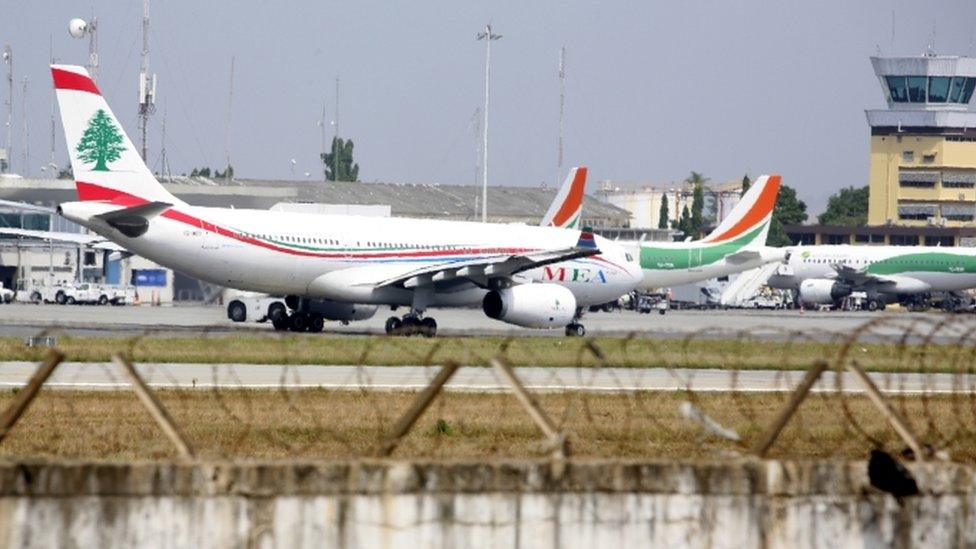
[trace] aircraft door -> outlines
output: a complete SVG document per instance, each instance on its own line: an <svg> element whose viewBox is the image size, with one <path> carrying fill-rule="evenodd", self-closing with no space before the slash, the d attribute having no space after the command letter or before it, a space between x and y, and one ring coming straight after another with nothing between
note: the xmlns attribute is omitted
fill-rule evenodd
<svg viewBox="0 0 976 549"><path fill-rule="evenodd" d="M695 247L689 248L688 252L689 256L688 260L689 270L694 271L701 271L702 261L702 247L697 246Z"/></svg>

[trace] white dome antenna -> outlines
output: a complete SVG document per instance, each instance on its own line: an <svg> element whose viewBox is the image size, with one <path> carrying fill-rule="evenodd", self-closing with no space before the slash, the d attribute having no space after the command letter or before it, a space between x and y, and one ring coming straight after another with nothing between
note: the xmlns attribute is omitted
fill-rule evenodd
<svg viewBox="0 0 976 549"><path fill-rule="evenodd" d="M78 18L74 18L69 21L68 28L69 33L73 38L80 39L84 37L89 28L88 23L84 19Z"/></svg>

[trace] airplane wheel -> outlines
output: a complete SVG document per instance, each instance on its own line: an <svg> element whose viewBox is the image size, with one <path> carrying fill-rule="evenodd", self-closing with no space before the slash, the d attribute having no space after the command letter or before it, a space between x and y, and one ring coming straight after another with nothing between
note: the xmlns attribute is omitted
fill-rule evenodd
<svg viewBox="0 0 976 549"><path fill-rule="evenodd" d="M401 328L403 323L399 318L395 317L389 317L385 324L385 328L386 334L391 335L397 335Z"/></svg>
<svg viewBox="0 0 976 549"><path fill-rule="evenodd" d="M287 319L287 310L284 304L279 302L275 302L270 305L268 309L267 316L273 322L280 319Z"/></svg>
<svg viewBox="0 0 976 549"><path fill-rule="evenodd" d="M291 321L290 330L294 332L303 332L307 330L309 326L309 321L308 316L304 313L294 313L290 318Z"/></svg>
<svg viewBox="0 0 976 549"><path fill-rule="evenodd" d="M308 324L308 331L314 333L319 333L323 331L324 327L324 318L320 315L311 315Z"/></svg>
<svg viewBox="0 0 976 549"><path fill-rule="evenodd" d="M567 325L565 329L565 333L567 336L580 337L585 336L585 328L583 325L576 323L572 323Z"/></svg>
<svg viewBox="0 0 976 549"><path fill-rule="evenodd" d="M425 317L427 318L422 319L420 323L421 331L422 335L429 338L435 336L437 331L437 324L434 318L430 317Z"/></svg>
<svg viewBox="0 0 976 549"><path fill-rule="evenodd" d="M276 317L272 318L272 325L276 331L285 331L290 329L291 323L290 318L286 314Z"/></svg>
<svg viewBox="0 0 976 549"><path fill-rule="evenodd" d="M228 318L234 322L244 322L246 319L246 306L241 302L235 300L228 305Z"/></svg>
<svg viewBox="0 0 976 549"><path fill-rule="evenodd" d="M878 301L873 299L867 301L866 306L867 310L872 312L876 311L880 309L880 305Z"/></svg>

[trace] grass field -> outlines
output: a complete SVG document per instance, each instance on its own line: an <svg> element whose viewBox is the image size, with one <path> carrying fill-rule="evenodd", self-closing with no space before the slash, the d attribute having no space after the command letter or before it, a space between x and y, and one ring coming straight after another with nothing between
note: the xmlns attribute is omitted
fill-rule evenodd
<svg viewBox="0 0 976 549"><path fill-rule="evenodd" d="M160 396L201 458L281 458L340 459L372 456L391 425L416 395L404 393L365 393L308 390L300 391L160 391ZM540 396L540 403L568 435L574 456L582 458L713 458L747 453L761 431L782 406L785 395L707 395L696 398L695 405L728 428L734 429L743 437L740 443L717 438L681 416L678 410L687 397L681 394L641 393L621 396L568 394ZM8 458L167 459L175 456L174 450L131 393L44 391L0 446L0 455ZM512 458L545 456L541 434L510 394L451 394L440 396L393 456L407 458ZM857 397L846 400L856 420L846 420L841 401L835 396L813 396L800 409L800 414L783 433L770 456L794 458L864 458L874 444L854 429L855 425L895 450L902 447L867 399ZM896 401L922 438L950 451L953 460L976 461L973 403L939 397L926 402L918 398ZM6 406L13 393L0 395L0 406ZM929 430L929 419L942 433Z"/></svg>
<svg viewBox="0 0 976 549"><path fill-rule="evenodd" d="M806 369L814 360L832 360L842 347L836 343L803 340L783 341L743 339L708 339L594 338L590 340L548 337L523 337L508 339L498 337L394 338L382 336L269 336L241 335L232 337L147 337L132 339L58 337L58 346L70 361L95 362L108 361L114 352L129 353L136 362L402 365L433 364L451 360L464 364L484 364L491 357L503 352L512 364L522 366L595 366L601 362L587 344L588 340L603 355L605 366L626 367L661 367L784 369ZM877 371L967 371L972 361L972 347L956 345L902 346L891 344L859 344L852 347L848 357L855 357L864 368ZM0 337L0 360L39 360L47 350L41 348L27 348L21 338Z"/></svg>

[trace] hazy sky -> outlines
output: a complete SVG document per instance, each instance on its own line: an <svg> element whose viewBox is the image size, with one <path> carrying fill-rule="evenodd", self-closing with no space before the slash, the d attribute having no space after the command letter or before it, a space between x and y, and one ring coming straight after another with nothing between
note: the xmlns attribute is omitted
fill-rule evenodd
<svg viewBox="0 0 976 549"><path fill-rule="evenodd" d="M567 2L545 1L465 2L461 1L169 0L153 2L151 14L151 70L159 76L157 113L152 120L150 166L158 170L162 113L167 112L167 150L174 174L196 167L224 165L230 59L236 57L231 146L231 159L238 176L260 178L320 177L321 131L318 124L324 106L333 120L336 75L341 78L340 125L342 135L354 139L362 181L469 183L475 179L476 139L472 117L483 101L484 44L474 38L488 20L504 38L493 44L490 183L512 185L553 184L556 167L558 107L558 47L567 46L565 163L591 166L590 191L598 180L677 182L694 169L720 181L777 170L817 212L836 189L867 182L869 133L863 110L883 106L883 95L867 58L876 52L919 55L933 39L938 54L971 54L976 30L976 1L699 1ZM141 0L48 1L1 0L0 39L14 49L14 170L21 173L22 77L27 76L30 173L37 176L50 157L50 78L46 68L52 36L55 56L65 63L85 64L88 41L69 38L66 28L70 17L98 15L101 61L98 84L136 143L137 78L141 45ZM63 137L58 127L56 161L65 163Z"/></svg>

